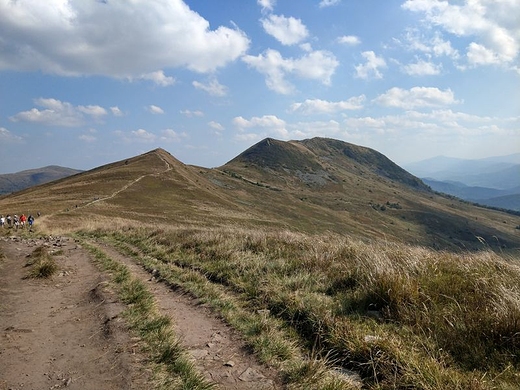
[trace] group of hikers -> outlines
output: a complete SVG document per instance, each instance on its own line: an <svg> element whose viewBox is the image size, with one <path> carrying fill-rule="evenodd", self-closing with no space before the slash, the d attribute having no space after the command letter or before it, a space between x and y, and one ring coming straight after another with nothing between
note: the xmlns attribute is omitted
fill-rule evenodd
<svg viewBox="0 0 520 390"><path fill-rule="evenodd" d="M17 229L21 228L23 229L27 225L31 228L34 223L35 218L31 215L27 216L24 213L19 216L16 214L12 215L8 214L5 216L0 214L0 228L13 228Z"/></svg>

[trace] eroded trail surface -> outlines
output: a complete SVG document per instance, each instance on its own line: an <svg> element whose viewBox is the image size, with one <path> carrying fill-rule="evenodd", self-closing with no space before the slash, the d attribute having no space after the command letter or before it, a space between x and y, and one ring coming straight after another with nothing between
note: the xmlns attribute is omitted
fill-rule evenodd
<svg viewBox="0 0 520 390"><path fill-rule="evenodd" d="M23 239L11 237L0 239L0 276L0 390L71 388L76 389L151 389L150 374L146 369L145 357L140 355L136 340L128 332L120 314L124 308L107 286L107 277L93 265L90 254L73 240L67 238ZM106 245L97 244L107 255L125 264L135 276L146 282L150 291L155 295L160 313L172 317L175 330L198 369L221 389L282 389L276 372L260 365L244 346L239 336L208 309L186 294L154 280L145 270ZM28 269L25 265L28 255L41 244L58 253L54 256L60 268L51 279L27 279Z"/></svg>
<svg viewBox="0 0 520 390"><path fill-rule="evenodd" d="M72 240L64 238L24 240L13 237L0 239L0 250L4 255L0 263L0 389L55 389L59 388L82 389L147 389L148 378L140 363L141 356L135 353L135 346L118 314L122 311L122 306L112 299L112 295L105 287L104 275L95 268L86 252ZM50 251L59 251L55 258L60 268L51 279L35 279L25 278L29 272L26 266L27 257L37 246L46 245Z"/></svg>
<svg viewBox="0 0 520 390"><path fill-rule="evenodd" d="M132 274L147 283L148 288L154 295L161 313L172 318L176 334L181 338L182 344L187 351L192 357L198 370L222 389L254 390L278 389L282 388L277 373L258 363L256 359L246 348L239 335L231 328L225 324L210 310L188 294L179 289L174 289L156 280L143 268L105 244L96 244L111 258L123 263L131 270Z"/></svg>

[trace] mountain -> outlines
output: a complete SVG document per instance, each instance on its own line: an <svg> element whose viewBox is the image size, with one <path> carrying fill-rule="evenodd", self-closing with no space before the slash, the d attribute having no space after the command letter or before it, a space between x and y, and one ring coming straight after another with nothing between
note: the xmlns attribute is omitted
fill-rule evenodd
<svg viewBox="0 0 520 390"><path fill-rule="evenodd" d="M440 181L454 181L462 183L468 186L483 187L499 189L508 189L520 187L520 153L510 155L472 160L468 160L445 157L441 156L409 164L404 165L405 169L421 178L428 178Z"/></svg>
<svg viewBox="0 0 520 390"><path fill-rule="evenodd" d="M506 156L488 158L476 160L467 160L444 157L436 157L404 166L410 171L421 177L423 181L435 191L441 192L458 197L465 200L493 207L497 207L520 212L518 198L520 194L520 153Z"/></svg>
<svg viewBox="0 0 520 390"><path fill-rule="evenodd" d="M332 139L315 138L307 140L287 142L271 139L261 141L222 166L211 169L183 164L164 150L159 149L52 182L0 197L0 212L5 213L43 213L38 222L68 229L77 229L86 224L140 224L151 226L161 223L194 228L201 226L225 229L230 226L275 230L279 229L312 233L333 232L370 241L376 239L447 249L483 249L483 244L503 250L520 247L520 239L516 226L520 225L520 216L478 207L434 193L419 179L398 166L377 151Z"/></svg>
<svg viewBox="0 0 520 390"><path fill-rule="evenodd" d="M41 168L21 171L21 172L9 174L0 174L0 194L4 194L19 191L29 187L45 183L80 173L83 171L57 166L48 166Z"/></svg>

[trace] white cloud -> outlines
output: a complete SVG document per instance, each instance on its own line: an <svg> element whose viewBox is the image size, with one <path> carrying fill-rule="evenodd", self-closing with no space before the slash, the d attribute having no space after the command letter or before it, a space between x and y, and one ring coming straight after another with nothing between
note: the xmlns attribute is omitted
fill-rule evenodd
<svg viewBox="0 0 520 390"><path fill-rule="evenodd" d="M112 106L114 107L110 107L110 109L113 115L119 117L124 115L122 111L116 106Z"/></svg>
<svg viewBox="0 0 520 390"><path fill-rule="evenodd" d="M270 14L268 17L261 20L264 29L266 33L272 36L284 45L293 45L302 42L309 34L307 29L300 19Z"/></svg>
<svg viewBox="0 0 520 390"><path fill-rule="evenodd" d="M473 42L468 46L467 57L469 63L473 65L480 65L499 64L501 61L499 57L491 50L482 45Z"/></svg>
<svg viewBox="0 0 520 390"><path fill-rule="evenodd" d="M339 43L351 46L355 46L360 44L361 42L360 38L356 36L350 35L346 36L342 36L337 38L337 40Z"/></svg>
<svg viewBox="0 0 520 390"><path fill-rule="evenodd" d="M198 72L210 72L239 58L247 51L250 42L245 33L237 29L221 26L211 30L208 21L192 10L181 0L86 1L50 0L46 1L20 0L14 1L0 0L0 69L7 69L28 71L37 70L62 75L102 75L120 78L139 78L146 74L156 82L169 84L173 80L164 76L158 69L181 67Z"/></svg>
<svg viewBox="0 0 520 390"><path fill-rule="evenodd" d="M3 142L17 142L22 141L22 137L17 136L12 133L7 129L3 127L0 127L0 140Z"/></svg>
<svg viewBox="0 0 520 390"><path fill-rule="evenodd" d="M224 130L224 127L219 123L215 121L211 121L207 124L212 128L220 132Z"/></svg>
<svg viewBox="0 0 520 390"><path fill-rule="evenodd" d="M459 59L460 56L457 50L453 48L451 42L444 39L440 32L436 31L430 36L424 36L425 31L420 31L416 29L407 29L403 39L406 43L405 47L409 50L427 53L436 57L446 56L455 60Z"/></svg>
<svg viewBox="0 0 520 390"><path fill-rule="evenodd" d="M106 109L97 105L81 106L74 106L70 103L51 98L40 98L35 100L36 105L45 108L41 110L33 107L31 110L18 113L9 119L14 122L27 122L38 123L46 125L62 126L67 127L74 127L84 125L88 118L98 120L107 114Z"/></svg>
<svg viewBox="0 0 520 390"><path fill-rule="evenodd" d="M276 0L257 0L258 6L259 4L262 8L263 13L264 12L269 11L273 11L274 7L276 3Z"/></svg>
<svg viewBox="0 0 520 390"><path fill-rule="evenodd" d="M162 136L161 134L160 140L167 142L178 142L188 137L186 133L179 133L175 131L172 129L166 129L161 132Z"/></svg>
<svg viewBox="0 0 520 390"><path fill-rule="evenodd" d="M89 143L95 142L97 139L97 137L92 134L83 134L78 137L79 139L80 140Z"/></svg>
<svg viewBox="0 0 520 390"><path fill-rule="evenodd" d="M468 62L472 65L500 64L511 65L517 58L520 51L520 25L517 20L520 13L520 2L513 0L476 0L466 1L462 4L450 4L446 1L432 0L407 0L402 7L413 12L420 12L424 14L428 23L433 26L439 26L449 33L462 37L470 37L476 40L470 43L467 49Z"/></svg>
<svg viewBox="0 0 520 390"><path fill-rule="evenodd" d="M360 54L367 60L364 64L360 64L355 66L356 72L356 77L363 79L368 79L372 77L379 79L383 77L382 73L380 72L380 68L387 68L386 61L382 57L378 57L373 51L366 51Z"/></svg>
<svg viewBox="0 0 520 390"><path fill-rule="evenodd" d="M99 118L100 117L107 115L107 110L102 107L95 105L81 106L81 105L77 107L78 111L79 111L90 116Z"/></svg>
<svg viewBox="0 0 520 390"><path fill-rule="evenodd" d="M364 95L359 95L361 96L353 97L345 101L332 102L319 99L308 99L301 103L295 103L291 105L290 112L299 112L306 115L325 113L329 114L349 110L358 110L363 108L363 104L366 99Z"/></svg>
<svg viewBox="0 0 520 390"><path fill-rule="evenodd" d="M146 108L150 113L155 114L164 114L164 110L160 107L155 105L150 105Z"/></svg>
<svg viewBox="0 0 520 390"><path fill-rule="evenodd" d="M166 76L162 70L158 70L160 71L157 71L141 75L139 78L145 80L149 80L153 82L157 85L164 87L169 86L175 84L176 79L170 76Z"/></svg>
<svg viewBox="0 0 520 390"><path fill-rule="evenodd" d="M332 53L325 51L316 51L308 53L298 59L288 58L283 58L281 54L275 50L269 49L263 53L257 56L248 55L243 57L244 62L266 76L266 84L269 89L281 94L289 94L293 92L295 87L284 78L288 75L295 75L305 79L317 80L326 85L330 84L331 78L339 64L336 58Z"/></svg>
<svg viewBox="0 0 520 390"><path fill-rule="evenodd" d="M131 136L129 139L140 142L150 143L156 140L156 135L144 129L139 129L130 132Z"/></svg>
<svg viewBox="0 0 520 390"><path fill-rule="evenodd" d="M441 73L442 65L433 63L429 61L417 60L417 62L406 65L402 68L403 72L411 76L437 75Z"/></svg>
<svg viewBox="0 0 520 390"><path fill-rule="evenodd" d="M193 117L200 117L204 116L204 113L202 111L198 110L193 111L189 110L181 110L180 113L185 116L190 118Z"/></svg>
<svg viewBox="0 0 520 390"><path fill-rule="evenodd" d="M286 122L273 115L265 115L261 117L253 117L249 120L246 119L240 116L233 119L232 123L239 131L237 138L241 140L245 140L256 139L256 137L264 138L268 136L271 136L283 139L289 139L289 133L286 127ZM250 132L246 132L247 129Z"/></svg>
<svg viewBox="0 0 520 390"><path fill-rule="evenodd" d="M342 1L340 0L321 0L319 4L320 9L321 8L333 6L338 4Z"/></svg>
<svg viewBox="0 0 520 390"><path fill-rule="evenodd" d="M195 81L191 84L197 89L203 90L204 91L213 96L217 96L219 97L226 96L227 92L227 87L221 84L216 79L212 79L207 83L203 83L196 81Z"/></svg>
<svg viewBox="0 0 520 390"><path fill-rule="evenodd" d="M456 104L460 101L455 100L453 92L449 89L443 91L437 88L429 87L414 87L408 90L395 87L390 89L379 96L373 101L383 106L407 109L414 109L420 107L435 107Z"/></svg>

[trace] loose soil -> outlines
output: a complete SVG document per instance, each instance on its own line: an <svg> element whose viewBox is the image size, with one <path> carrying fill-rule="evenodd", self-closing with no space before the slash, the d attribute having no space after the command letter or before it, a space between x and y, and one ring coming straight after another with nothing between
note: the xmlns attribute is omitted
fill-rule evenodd
<svg viewBox="0 0 520 390"><path fill-rule="evenodd" d="M24 239L9 237L0 240L0 283L0 390L71 388L76 389L150 389L151 375L146 363L146 357L139 352L139 340L130 334L122 317L123 305L118 302L108 283L108 276L96 268L89 253L73 240L68 238ZM146 282L149 289L154 295L161 314L171 316L175 331L200 372L222 389L282 389L276 372L258 363L237 334L206 307L200 304L188 294L157 281L143 269L110 247L98 244L110 257L125 264L135 276ZM58 253L54 256L60 269L51 279L36 279L26 278L29 271L25 265L27 255L42 245Z"/></svg>

